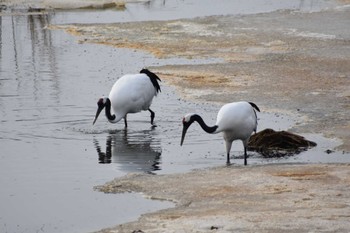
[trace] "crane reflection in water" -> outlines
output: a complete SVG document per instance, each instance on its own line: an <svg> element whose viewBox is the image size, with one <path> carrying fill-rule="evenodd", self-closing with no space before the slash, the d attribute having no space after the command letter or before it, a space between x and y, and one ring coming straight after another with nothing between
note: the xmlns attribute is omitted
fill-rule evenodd
<svg viewBox="0 0 350 233"><path fill-rule="evenodd" d="M110 131L106 138L105 148L104 149L96 138L92 139L98 155L98 163L105 164L116 163L121 171L128 172L144 172L151 173L160 169L160 164L161 148L160 141L155 139L150 132L152 130L134 131L129 131L126 129L118 131Z"/></svg>

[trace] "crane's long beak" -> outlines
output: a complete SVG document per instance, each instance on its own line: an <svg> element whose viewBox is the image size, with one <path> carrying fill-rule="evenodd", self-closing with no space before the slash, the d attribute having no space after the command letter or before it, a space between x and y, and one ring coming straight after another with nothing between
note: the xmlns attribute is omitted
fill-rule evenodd
<svg viewBox="0 0 350 233"><path fill-rule="evenodd" d="M186 125L183 125L182 135L181 140L180 146L182 146L182 145L184 141L185 136L188 128L190 127Z"/></svg>
<svg viewBox="0 0 350 233"><path fill-rule="evenodd" d="M96 113L93 123L93 125L94 125L98 117L102 110L103 110L104 106L99 106Z"/></svg>

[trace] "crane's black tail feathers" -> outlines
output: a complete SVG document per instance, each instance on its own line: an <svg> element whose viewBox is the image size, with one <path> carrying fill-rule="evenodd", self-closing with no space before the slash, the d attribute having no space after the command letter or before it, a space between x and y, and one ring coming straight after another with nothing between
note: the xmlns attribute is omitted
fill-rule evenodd
<svg viewBox="0 0 350 233"><path fill-rule="evenodd" d="M256 104L252 102L248 102L249 104L259 112L260 112L260 110Z"/></svg>
<svg viewBox="0 0 350 233"><path fill-rule="evenodd" d="M160 85L159 86L158 80L161 81L161 79L155 74L147 69L143 69L139 72L145 74L149 77L153 85L156 90L157 93L162 91L161 90Z"/></svg>

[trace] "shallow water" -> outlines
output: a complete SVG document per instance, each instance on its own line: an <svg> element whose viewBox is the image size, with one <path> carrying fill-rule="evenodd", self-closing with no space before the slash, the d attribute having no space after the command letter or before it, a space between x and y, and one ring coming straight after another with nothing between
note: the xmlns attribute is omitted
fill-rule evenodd
<svg viewBox="0 0 350 233"><path fill-rule="evenodd" d="M176 19L202 17L216 15L230 15L263 13L281 10L288 10L308 12L313 12L323 10L329 7L335 7L334 1L320 0L316 1L312 0L291 0L287 1L265 0L246 0L242 1L222 0L218 2L214 0L188 0L184 1L170 0L154 0L139 3L131 2L126 4L125 10L107 9L103 11L95 11L87 10L81 11L77 14L76 9L69 12L56 11L56 19L55 23L105 23L121 22L140 21L163 20L172 20ZM50 6L50 1L54 7L57 0L46 1ZM76 5L80 5L78 0Z"/></svg>
<svg viewBox="0 0 350 233"><path fill-rule="evenodd" d="M125 130L122 122L114 125L108 123L102 115L93 127L92 122L96 109L96 102L99 97L108 93L116 78L125 73L134 73L145 67L172 64L192 64L218 61L175 59L159 60L146 53L91 44L78 44L74 38L61 31L53 31L45 29L47 25L53 22L63 22L64 13L44 15L4 15L0 17L1 32L0 43L0 145L1 149L0 158L0 205L0 232L84 232L96 230L135 219L142 213L172 206L171 203L150 201L137 194L109 195L93 191L93 186L102 184L116 177L124 175L129 172L146 172L156 174L190 171L190 169L224 165L226 160L223 142L221 135L204 135L198 125L190 128L183 147L179 146L181 131L181 119L185 112L201 112L209 124L214 123L219 106L210 104L194 103L182 100L177 96L174 89L162 83L162 92L154 101L152 109L156 112L155 122L157 127L151 128L149 113L145 112L128 116L129 128ZM328 154L323 152L327 149L332 148L339 142L327 140L318 135L307 135L308 139L316 141L320 146L307 152L293 157L278 159L265 159L251 152L248 164L304 162L349 162L347 156L337 153ZM287 114L273 114L264 112L259 115L259 128L287 129L296 123L298 117ZM242 165L242 144L238 141L233 147L234 163ZM74 16L80 20L90 20L87 11ZM65 21L72 21L68 18L74 13L68 12ZM99 14L108 13L99 10Z"/></svg>

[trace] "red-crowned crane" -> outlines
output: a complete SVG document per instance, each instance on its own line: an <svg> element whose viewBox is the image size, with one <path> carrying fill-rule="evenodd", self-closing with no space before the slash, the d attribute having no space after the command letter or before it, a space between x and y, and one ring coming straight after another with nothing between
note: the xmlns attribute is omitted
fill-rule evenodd
<svg viewBox="0 0 350 233"><path fill-rule="evenodd" d="M230 165L230 152L233 140L242 140L244 148L244 165L247 165L247 145L251 134L257 130L257 116L255 110L260 111L257 105L251 102L240 101L242 102L235 102L226 104L222 106L217 115L217 120L215 126L209 126L203 121L202 117L196 114L187 114L183 119L183 128L181 141L180 145L182 145L187 131L190 126L194 121L198 122L202 129L207 133L214 134L222 132L226 144L227 160L227 164Z"/></svg>
<svg viewBox="0 0 350 233"><path fill-rule="evenodd" d="M142 69L139 74L128 74L121 77L116 81L111 90L108 97L104 96L99 99L97 103L98 107L93 123L95 123L101 111L105 108L105 114L109 122L114 123L118 123L123 117L124 119L125 127L127 127L127 114L131 113L135 113L148 110L151 114L151 123L154 127L154 120L155 114L150 108L154 96L156 96L161 90L158 81L161 81L159 77L155 74L147 69Z"/></svg>

